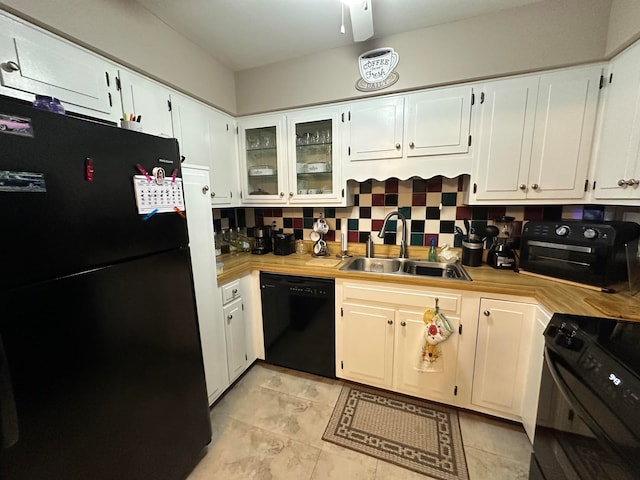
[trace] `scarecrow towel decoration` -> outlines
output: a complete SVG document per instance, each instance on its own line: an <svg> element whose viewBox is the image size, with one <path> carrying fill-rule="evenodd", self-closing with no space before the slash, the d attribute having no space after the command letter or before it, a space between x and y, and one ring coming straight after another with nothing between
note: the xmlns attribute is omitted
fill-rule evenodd
<svg viewBox="0 0 640 480"><path fill-rule="evenodd" d="M423 320L425 324L424 337L424 342L421 353L419 365L417 371L426 372L442 371L441 362L438 362L442 355L442 350L440 344L448 338L454 330L451 324L444 314L439 310L438 303L438 299L435 298L435 308L427 308L423 315Z"/></svg>

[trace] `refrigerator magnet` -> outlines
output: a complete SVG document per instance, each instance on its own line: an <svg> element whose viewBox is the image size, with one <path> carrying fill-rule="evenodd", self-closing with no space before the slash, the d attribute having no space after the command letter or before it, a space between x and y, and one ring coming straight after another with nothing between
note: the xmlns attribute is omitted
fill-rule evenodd
<svg viewBox="0 0 640 480"><path fill-rule="evenodd" d="M46 192L47 190L43 173L28 172L20 171L14 171L0 170L0 191L5 192L28 192L32 193L39 192Z"/></svg>
<svg viewBox="0 0 640 480"><path fill-rule="evenodd" d="M30 118L14 116L4 114L0 114L0 133L10 134L30 137L34 136Z"/></svg>

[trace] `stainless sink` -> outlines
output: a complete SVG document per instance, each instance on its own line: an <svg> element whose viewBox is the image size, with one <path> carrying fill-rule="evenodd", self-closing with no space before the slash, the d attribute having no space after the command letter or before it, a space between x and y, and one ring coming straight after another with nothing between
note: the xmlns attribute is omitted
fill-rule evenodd
<svg viewBox="0 0 640 480"><path fill-rule="evenodd" d="M378 258L358 257L354 257L347 262L340 270L347 270L364 272L383 273L397 273L401 268L402 263L400 259L392 258Z"/></svg>
<svg viewBox="0 0 640 480"><path fill-rule="evenodd" d="M445 263L414 260L409 259L403 263L403 272L412 275L437 277L441 277L445 278L471 281L472 280L462 265L455 263Z"/></svg>
<svg viewBox="0 0 640 480"><path fill-rule="evenodd" d="M351 271L397 275L422 276L470 281L472 280L462 265L455 263L430 262L425 260L396 258L378 258L354 257L346 262L340 269L344 271Z"/></svg>

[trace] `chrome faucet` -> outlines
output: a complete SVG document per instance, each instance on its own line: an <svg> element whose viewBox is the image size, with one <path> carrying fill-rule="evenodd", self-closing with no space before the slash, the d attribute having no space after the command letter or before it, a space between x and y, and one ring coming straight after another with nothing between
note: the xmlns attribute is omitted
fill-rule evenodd
<svg viewBox="0 0 640 480"><path fill-rule="evenodd" d="M406 226L406 219L404 215L398 211L393 211L387 214L383 222L383 225L377 236L380 238L384 238L384 233L385 235L388 220L393 216L397 216L401 220L402 224L402 228L400 248L400 252L399 254L400 258L406 258L408 257L407 253L406 238L407 231Z"/></svg>

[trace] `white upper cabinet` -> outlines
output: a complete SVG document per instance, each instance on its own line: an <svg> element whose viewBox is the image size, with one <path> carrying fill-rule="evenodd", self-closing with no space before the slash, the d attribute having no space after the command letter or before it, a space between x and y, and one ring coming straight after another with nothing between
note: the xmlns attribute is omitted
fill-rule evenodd
<svg viewBox="0 0 640 480"><path fill-rule="evenodd" d="M477 188L475 198L479 200L492 199L526 199L526 187L528 175L535 115L535 106L539 77L526 77L492 82L483 87L479 109L480 121L480 132L478 140L478 153L472 178ZM520 189L521 184L525 187Z"/></svg>
<svg viewBox="0 0 640 480"><path fill-rule="evenodd" d="M285 115L268 115L238 120L238 126L240 161L240 169L242 189L242 200L243 204L283 203L287 202L287 196L286 147L286 135L284 131L286 123Z"/></svg>
<svg viewBox="0 0 640 480"><path fill-rule="evenodd" d="M276 203L281 204L346 205L348 196L341 180L340 151L333 146L340 145L340 130L341 120L338 107L298 109L284 114L264 115L243 118L238 121L240 160L240 173L242 180L242 203L247 205Z"/></svg>
<svg viewBox="0 0 640 480"><path fill-rule="evenodd" d="M119 70L119 83L121 92L122 112L128 115L133 114L136 119L139 115L143 133L172 138L173 132L170 101L171 91L165 87L144 77L125 70Z"/></svg>
<svg viewBox="0 0 640 480"><path fill-rule="evenodd" d="M636 44L623 52L611 61L610 81L605 90L605 100L602 125L599 140L599 146L596 156L595 188L592 196L597 199L640 199L640 44Z"/></svg>
<svg viewBox="0 0 640 480"><path fill-rule="evenodd" d="M583 199L596 121L597 106L601 79L603 70L601 66L595 66L545 74L541 75L537 103L534 139L530 166L528 198L539 199Z"/></svg>
<svg viewBox="0 0 640 480"><path fill-rule="evenodd" d="M432 89L418 93L363 100L347 105L342 117L344 121L343 178L362 181L372 177L381 180L391 177L404 179L414 176L429 178L435 175L454 176L471 172L471 141L473 92L472 86L463 86Z"/></svg>
<svg viewBox="0 0 640 480"><path fill-rule="evenodd" d="M410 157L426 155L436 155L468 153L470 146L470 130L471 110L473 90L471 86L464 86L451 88L436 89L405 96L405 140L407 144L406 155Z"/></svg>
<svg viewBox="0 0 640 480"><path fill-rule="evenodd" d="M240 196L238 177L237 134L235 119L229 115L210 109L210 120L212 144L211 187L211 204L216 205L223 205L234 206L239 204Z"/></svg>
<svg viewBox="0 0 640 480"><path fill-rule="evenodd" d="M364 160L400 158L402 153L404 97L384 97L355 103L349 106L344 119L346 126L345 144L347 158L349 162Z"/></svg>
<svg viewBox="0 0 640 480"><path fill-rule="evenodd" d="M559 71L541 75L524 76L487 83L482 89L479 111L480 131L478 142L478 152L473 168L471 201L512 201L521 202L563 200L583 200L596 118L597 105L602 69L600 65Z"/></svg>
<svg viewBox="0 0 640 480"><path fill-rule="evenodd" d="M334 148L334 144L340 145L340 116L337 108L316 108L293 112L287 115L287 134L288 150L287 161L289 185L288 194L290 203L339 203L345 196L345 192L340 183L340 156L339 148Z"/></svg>
<svg viewBox="0 0 640 480"><path fill-rule="evenodd" d="M210 167L210 188L209 192L211 204L216 205L231 205L238 201L239 191L237 176L237 164L235 123L232 118L208 106L183 95L173 94L171 98L173 130L178 141L182 160L186 166L197 165Z"/></svg>
<svg viewBox="0 0 640 480"><path fill-rule="evenodd" d="M209 113L206 107L196 101L184 96L175 94L171 96L173 129L175 137L178 141L180 153L183 161L186 165L197 165L210 167L212 156L212 145L211 130L209 120Z"/></svg>
<svg viewBox="0 0 640 480"><path fill-rule="evenodd" d="M118 121L121 115L120 106L115 84L117 70L115 66L99 57L48 33L0 15L0 93L32 101L35 94L48 95L59 99L67 111L74 112L114 121Z"/></svg>

